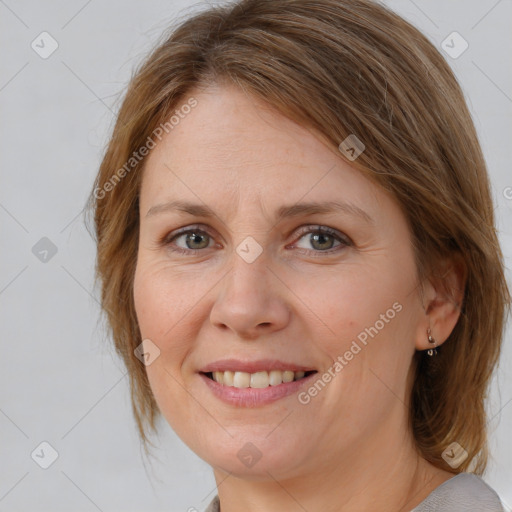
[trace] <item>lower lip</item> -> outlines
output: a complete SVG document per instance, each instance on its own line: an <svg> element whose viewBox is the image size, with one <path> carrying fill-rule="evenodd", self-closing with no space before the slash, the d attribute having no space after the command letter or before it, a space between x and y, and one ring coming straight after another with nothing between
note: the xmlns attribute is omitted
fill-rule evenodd
<svg viewBox="0 0 512 512"><path fill-rule="evenodd" d="M213 380L201 373L200 376L215 396L227 403L239 407L259 407L273 402L295 393L302 387L310 382L310 379L316 375L316 372L299 380L281 384L276 386L269 386L265 388L238 388L230 386L225 386Z"/></svg>

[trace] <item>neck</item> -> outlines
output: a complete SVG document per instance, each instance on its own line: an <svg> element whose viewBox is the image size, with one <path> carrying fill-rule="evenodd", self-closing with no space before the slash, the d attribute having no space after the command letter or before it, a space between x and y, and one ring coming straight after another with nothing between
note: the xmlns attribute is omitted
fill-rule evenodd
<svg viewBox="0 0 512 512"><path fill-rule="evenodd" d="M330 458L317 461L302 472L282 479L272 473L272 469L262 470L258 480L237 477L218 468L214 470L222 512L258 512L264 510L268 512L294 511L301 512L352 512L377 509L381 512L408 512L420 503L439 485L455 475L435 467L419 456L415 449L411 436L405 435L406 430L388 428L388 435L382 432L335 456L335 451L324 450L324 454Z"/></svg>

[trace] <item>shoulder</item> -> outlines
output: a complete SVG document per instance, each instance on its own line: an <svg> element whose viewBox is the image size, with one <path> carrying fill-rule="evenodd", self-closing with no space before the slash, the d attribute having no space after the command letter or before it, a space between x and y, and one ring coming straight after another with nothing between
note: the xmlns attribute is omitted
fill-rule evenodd
<svg viewBox="0 0 512 512"><path fill-rule="evenodd" d="M499 498L496 492L482 480L479 476L469 473L461 473L446 481L429 494L426 499L410 512L473 512L477 510L480 512L504 512ZM220 512L219 499L216 495L204 512Z"/></svg>
<svg viewBox="0 0 512 512"><path fill-rule="evenodd" d="M446 481L438 487L432 491L426 499L410 512L468 512L476 510L483 512L503 512L503 508L497 493L478 476L471 473L461 473Z"/></svg>

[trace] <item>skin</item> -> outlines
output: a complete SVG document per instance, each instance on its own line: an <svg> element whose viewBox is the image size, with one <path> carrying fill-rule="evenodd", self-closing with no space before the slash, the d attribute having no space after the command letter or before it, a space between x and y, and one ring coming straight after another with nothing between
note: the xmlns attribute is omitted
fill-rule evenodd
<svg viewBox="0 0 512 512"><path fill-rule="evenodd" d="M413 375L411 364L414 351L429 349L426 332L429 325L438 345L445 341L456 324L459 312L453 300L445 299L437 282L428 280L420 294L408 224L394 198L347 163L312 131L289 120L261 101L225 83L189 91L199 104L153 149L146 164L140 195L140 239L134 287L136 311L143 339L149 338L160 348L160 355L147 369L150 384L162 414L184 442L214 468L222 512L249 511L409 511L453 474L434 467L417 454L407 421L409 392ZM229 357L245 360L272 358L315 367L320 375L348 350L359 333L376 322L396 302L403 307L308 404L300 404L296 394L257 408L242 408L226 404L213 395L196 372L210 362ZM351 202L373 218L373 224L343 212L310 215L275 221L273 212L286 203L331 200ZM217 215L207 219L173 211L146 216L151 207L177 198L209 206ZM264 250L250 265L236 253L236 247L250 235ZM236 453L249 441L261 452L261 459L250 468L241 463ZM189 226L201 228L205 238L188 240L184 235L165 245L158 240ZM310 234L319 225L335 229L338 235L315 244ZM460 274L448 262L444 270L446 281L463 290ZM171 247L189 248L188 255L171 251Z"/></svg>

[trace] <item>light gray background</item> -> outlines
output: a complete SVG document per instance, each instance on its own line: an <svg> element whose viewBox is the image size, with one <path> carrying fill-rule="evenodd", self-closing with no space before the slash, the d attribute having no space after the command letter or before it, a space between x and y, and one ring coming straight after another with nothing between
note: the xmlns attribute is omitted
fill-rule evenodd
<svg viewBox="0 0 512 512"><path fill-rule="evenodd" d="M2 245L0 268L0 305L2 344L0 402L0 511L186 511L190 506L202 510L216 491L211 469L184 445L164 422L157 442L159 459L150 465L143 459L130 409L126 372L105 340L104 331L98 320L98 290L93 289L95 246L85 228L81 212L92 183L124 88L133 70L171 21L198 8L183 1L55 1L48 2L0 0L0 44L1 163L0 214ZM460 80L472 110L490 170L501 242L509 270L512 252L512 175L510 171L512 123L512 75L509 58L512 53L512 6L510 0L395 0L384 2L422 30L438 48L450 33L457 30L470 45L458 59L447 58ZM500 368L494 381L490 403L490 418L492 459L485 479L511 508L512 500L512 353L509 327ZM54 464L44 471L30 456L43 440L49 442L60 454ZM43 30L49 32L60 46L48 59L42 59L30 46ZM58 252L44 263L31 250L42 237L49 237Z"/></svg>

